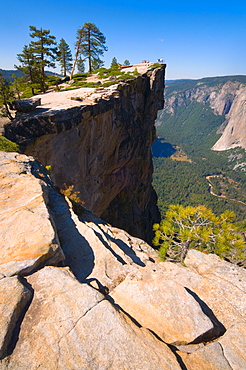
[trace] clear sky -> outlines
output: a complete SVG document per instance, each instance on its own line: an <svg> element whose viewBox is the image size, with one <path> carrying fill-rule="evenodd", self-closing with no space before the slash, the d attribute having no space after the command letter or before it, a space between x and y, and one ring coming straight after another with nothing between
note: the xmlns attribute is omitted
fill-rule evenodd
<svg viewBox="0 0 246 370"><path fill-rule="evenodd" d="M0 69L13 69L17 63L16 54L22 52L23 46L31 41L29 34L29 25L50 29L50 33L58 39L64 38L74 53L74 47L76 32L86 22L91 22L96 24L106 37L108 50L104 55L105 66L109 67L112 58L116 57L119 62L129 59L132 64L147 60L154 62L159 58L163 58L167 65L167 79L191 78L225 75L246 74L246 0L193 0L154 0L125 0L38 0L0 0L1 21L0 26Z"/></svg>

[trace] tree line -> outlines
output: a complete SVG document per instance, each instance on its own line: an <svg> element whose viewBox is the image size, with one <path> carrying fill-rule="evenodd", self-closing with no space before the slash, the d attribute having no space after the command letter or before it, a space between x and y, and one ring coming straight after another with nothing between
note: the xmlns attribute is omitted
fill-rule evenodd
<svg viewBox="0 0 246 370"><path fill-rule="evenodd" d="M89 73L94 69L100 68L103 64L101 57L106 50L107 52L106 42L106 38L95 24L87 22L81 28L77 30L75 48L75 57L73 62L71 50L63 37L57 45L55 36L51 35L49 29L38 29L34 26L29 26L30 32L30 36L32 40L28 45L24 45L22 52L16 55L20 64L15 66L15 68L23 72L26 77L26 80L34 93L34 89L38 87L42 93L46 91L45 78L46 80L45 68L49 67L54 68L55 66L55 62L58 62L60 66L62 75L65 77L70 73L70 79L72 79L76 66L79 72L85 72L85 61L88 61Z"/></svg>
<svg viewBox="0 0 246 370"><path fill-rule="evenodd" d="M55 36L51 35L49 29L38 28L34 26L29 26L31 40L29 44L24 46L22 52L16 55L19 63L15 68L23 73L25 77L17 78L13 75L14 81L10 83L4 79L0 71L0 106L3 106L2 113L12 119L8 106L8 102L18 97L20 99L22 93L27 87L30 92L29 96L35 95L35 91L43 93L47 90L49 79L56 83L54 78L47 76L46 68L55 68L57 61L59 65L64 80L68 79L72 80L76 69L80 73L85 73L85 63L88 62L88 72L90 73L103 67L104 62L101 58L108 49L106 45L106 38L104 35L94 23L86 22L82 27L77 30L75 46L75 55L73 59L71 49L63 37L58 44ZM116 66L120 66L115 56L111 63L111 67ZM130 65L130 61L126 59L122 65Z"/></svg>

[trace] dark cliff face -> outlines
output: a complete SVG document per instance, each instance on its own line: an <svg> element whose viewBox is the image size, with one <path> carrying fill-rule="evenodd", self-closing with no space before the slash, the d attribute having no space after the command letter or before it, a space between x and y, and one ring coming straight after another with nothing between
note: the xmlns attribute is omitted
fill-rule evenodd
<svg viewBox="0 0 246 370"><path fill-rule="evenodd" d="M124 229L133 235L150 242L152 238L152 224L159 221L160 216L156 203L157 198L151 184L152 180L152 163L151 146L155 138L155 129L154 124L158 110L162 109L164 103L163 94L165 65L161 68L152 69L133 80L117 85L117 89L109 89L108 95L102 92L102 96L91 104L82 104L71 108L52 110L40 109L40 113L20 115L10 124L6 128L5 133L6 137L22 145L26 153L35 157L44 165L52 165L51 177L55 185L61 188L66 186L74 185L74 190L78 191L87 208L111 224Z"/></svg>

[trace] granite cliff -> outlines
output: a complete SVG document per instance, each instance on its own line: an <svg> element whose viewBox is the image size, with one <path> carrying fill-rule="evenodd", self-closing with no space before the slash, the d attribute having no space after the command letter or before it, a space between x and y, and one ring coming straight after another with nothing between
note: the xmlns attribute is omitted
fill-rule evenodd
<svg viewBox="0 0 246 370"><path fill-rule="evenodd" d="M163 108L164 101L163 94L165 65L158 68L145 68L145 72L134 79L105 88L83 88L70 91L48 93L41 96L42 103L41 107L30 113L18 113L14 121L5 127L5 136L11 140L20 144L27 154L35 157L45 166L51 166L51 178L55 185L61 188L68 186L74 186L74 191L79 192L81 198L88 209L108 222L150 242L152 237L152 224L160 219L159 212L156 203L156 194L152 187L152 163L151 146L155 138L155 128L154 123L157 115L157 111Z"/></svg>
<svg viewBox="0 0 246 370"><path fill-rule="evenodd" d="M240 370L246 368L246 270L230 264L213 255L207 255L194 250L189 251L184 266L169 262L159 262L156 252L144 241L106 223L86 209L78 215L74 213L69 200L57 192L42 166L34 158L16 153L0 152L0 249L1 253L0 268L0 369L29 369L102 369L122 370L126 369L187 370Z"/></svg>
<svg viewBox="0 0 246 370"><path fill-rule="evenodd" d="M177 114L177 107L186 107L188 102L189 101L197 102L204 105L207 104L213 111L216 116L224 116L224 121L217 133L223 134L213 147L212 150L225 150L238 147L246 148L246 137L245 133L246 123L245 117L246 117L245 105L246 99L246 81L245 76L228 76L224 77L206 78L199 80L184 81L176 82L167 86L166 90L165 107L162 114L160 114L159 120L161 120L163 114L167 113L173 115Z"/></svg>

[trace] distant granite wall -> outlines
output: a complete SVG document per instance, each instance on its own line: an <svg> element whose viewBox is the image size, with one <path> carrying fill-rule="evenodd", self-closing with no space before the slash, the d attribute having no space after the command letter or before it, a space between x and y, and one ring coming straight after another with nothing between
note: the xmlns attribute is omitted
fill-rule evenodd
<svg viewBox="0 0 246 370"><path fill-rule="evenodd" d="M152 161L151 146L155 138L155 128L154 123L157 115L157 111L163 108L164 79L165 65L159 68L153 68L132 80L115 85L110 89L97 89L101 94L90 104L82 103L74 107L64 109L60 106L56 110L40 109L40 113L18 114L16 119L6 127L5 132L6 137L22 145L26 153L35 157L44 165L52 165L51 177L54 183L59 187L74 185L74 190L78 191L87 208L108 222L127 231L133 235L150 242L152 238L152 224L159 221L160 215L156 204L157 198L152 186Z"/></svg>

